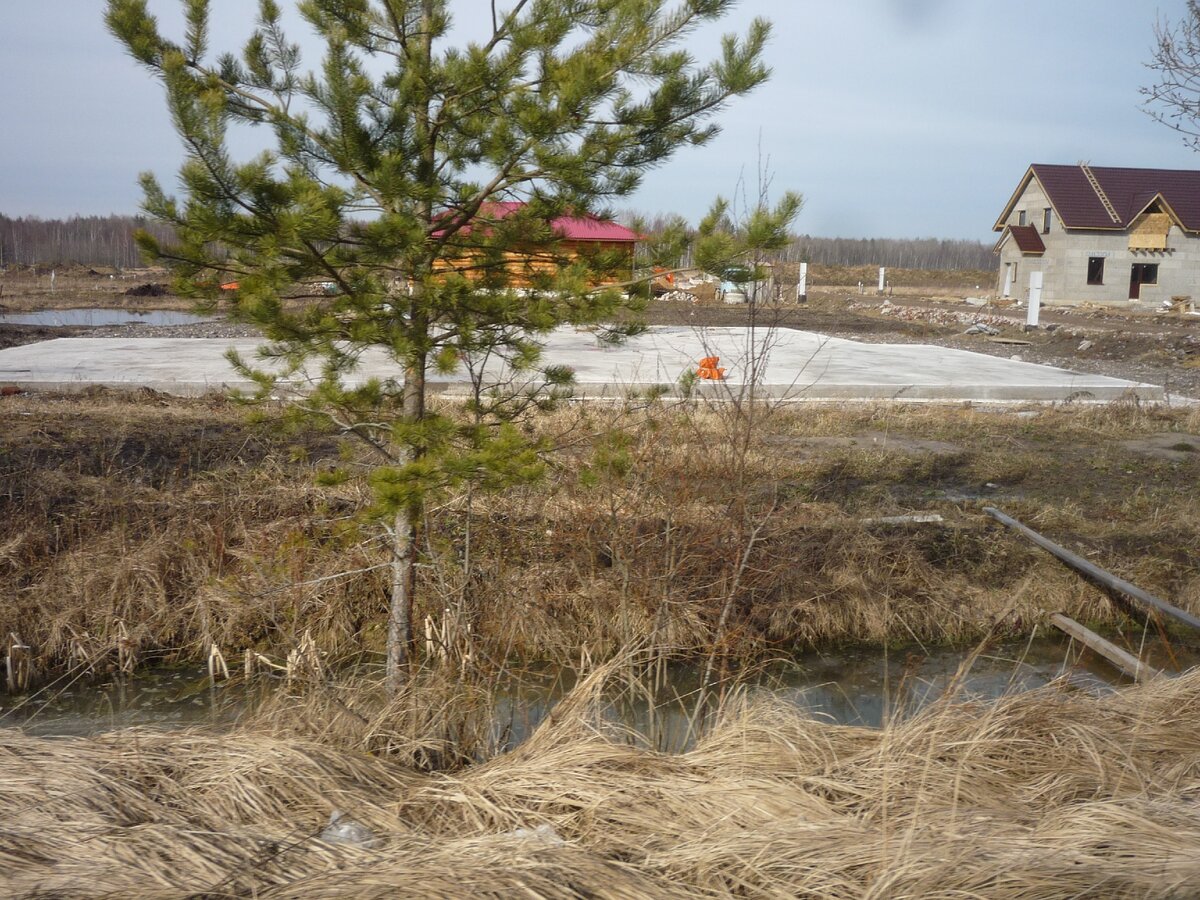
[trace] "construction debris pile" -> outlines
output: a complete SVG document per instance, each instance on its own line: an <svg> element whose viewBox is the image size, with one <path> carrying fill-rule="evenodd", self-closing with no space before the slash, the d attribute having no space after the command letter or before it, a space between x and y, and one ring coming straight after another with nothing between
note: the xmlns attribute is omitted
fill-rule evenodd
<svg viewBox="0 0 1200 900"><path fill-rule="evenodd" d="M896 305L885 300L881 306L873 303L854 303L849 306L848 310L867 310L904 321L919 322L950 326L983 324L997 328L1019 326L1021 322L1011 317L974 311L958 311L950 309L933 309Z"/></svg>
<svg viewBox="0 0 1200 900"><path fill-rule="evenodd" d="M662 295L657 299L666 301L677 302L697 303L698 299L695 294L682 290L674 290Z"/></svg>

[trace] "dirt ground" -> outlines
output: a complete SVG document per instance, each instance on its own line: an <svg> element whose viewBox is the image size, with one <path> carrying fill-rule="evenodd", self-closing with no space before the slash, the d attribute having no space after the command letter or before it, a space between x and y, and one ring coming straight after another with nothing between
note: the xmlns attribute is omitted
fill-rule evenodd
<svg viewBox="0 0 1200 900"><path fill-rule="evenodd" d="M171 295L167 287L170 275L162 268L116 270L104 267L91 268L83 266L51 267L10 267L0 269L0 312L91 307L159 309L188 309L191 302Z"/></svg>
<svg viewBox="0 0 1200 900"><path fill-rule="evenodd" d="M878 343L928 343L1164 386L1169 396L1200 399L1200 317L1135 310L1074 308L1043 309L1039 330L1024 331L1024 310L964 302L989 286L985 272L941 273L895 270L888 275L894 286L888 298L860 293L853 281L867 270L818 270L808 302L761 308L755 317L760 324L814 331L850 339ZM0 312L89 307L141 309L188 309L189 302L173 296L154 296L166 275L156 269L116 273L85 270L57 272L52 291L48 272L28 270L0 274ZM221 322L179 326L46 327L0 324L0 349L63 336L232 337L253 334L252 328ZM750 310L745 306L660 300L652 303L645 316L652 325L736 326L750 323ZM997 330L997 335L963 333L976 322ZM836 282L850 279L850 286L838 287Z"/></svg>
<svg viewBox="0 0 1200 900"><path fill-rule="evenodd" d="M81 332L89 330L64 327L52 327L19 325L0 323L0 350L22 345L58 338L75 336Z"/></svg>

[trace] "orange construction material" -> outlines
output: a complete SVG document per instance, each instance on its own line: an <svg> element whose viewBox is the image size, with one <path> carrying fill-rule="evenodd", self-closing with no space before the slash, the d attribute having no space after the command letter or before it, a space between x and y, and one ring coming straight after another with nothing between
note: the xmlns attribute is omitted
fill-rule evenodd
<svg viewBox="0 0 1200 900"><path fill-rule="evenodd" d="M719 356L711 356L700 359L696 374L698 378L704 380L724 380L725 374L725 369L718 366L719 360Z"/></svg>

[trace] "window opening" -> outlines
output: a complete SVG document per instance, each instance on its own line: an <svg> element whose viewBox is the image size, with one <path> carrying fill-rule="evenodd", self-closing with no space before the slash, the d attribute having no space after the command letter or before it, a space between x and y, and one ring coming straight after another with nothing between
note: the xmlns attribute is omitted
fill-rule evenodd
<svg viewBox="0 0 1200 900"><path fill-rule="evenodd" d="M1104 269L1105 257L1088 257L1087 282L1088 285L1103 285Z"/></svg>

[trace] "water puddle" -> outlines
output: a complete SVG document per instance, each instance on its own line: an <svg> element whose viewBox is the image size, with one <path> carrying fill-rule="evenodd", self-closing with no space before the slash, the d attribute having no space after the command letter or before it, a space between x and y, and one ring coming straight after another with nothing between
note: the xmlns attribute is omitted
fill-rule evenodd
<svg viewBox="0 0 1200 900"><path fill-rule="evenodd" d="M1066 677L1070 689L1104 694L1130 682L1109 665L1060 634L1051 634L1024 641L998 644L977 655L965 676L956 677L970 650L938 650L926 653L916 646L888 653L859 651L809 654L769 667L745 688L752 698L769 695L793 704L828 722L876 727L891 717L911 715L954 690L963 699L990 699L1039 688ZM87 735L133 726L172 728L195 725L228 728L262 695L235 681L212 686L201 668L146 670L132 678L100 683L62 680L27 698L0 695L0 726L18 726L40 735ZM605 709L605 717L652 740L664 750L686 746L701 675L698 666L679 665L670 667L653 703L639 691L621 692L621 677L614 678L614 694L624 695ZM501 683L493 714L493 742L500 747L513 747L534 730L574 684L574 673L544 666ZM1161 645L1146 647L1143 656L1154 665L1175 670L1200 663L1200 655L1177 648L1169 660Z"/></svg>
<svg viewBox="0 0 1200 900"><path fill-rule="evenodd" d="M32 733L44 735L87 735L136 726L171 728L196 725L230 726L245 707L248 693L238 685L236 691L210 689L206 671L196 668L147 669L130 678L94 681L78 678L64 678L46 685L28 697L15 697L0 693L0 726L22 726Z"/></svg>
<svg viewBox="0 0 1200 900"><path fill-rule="evenodd" d="M92 327L137 324L160 326L172 326L204 323L215 321L217 317L200 315L187 312L168 310L131 310L96 308L79 308L0 313L0 324L26 325L52 327Z"/></svg>

